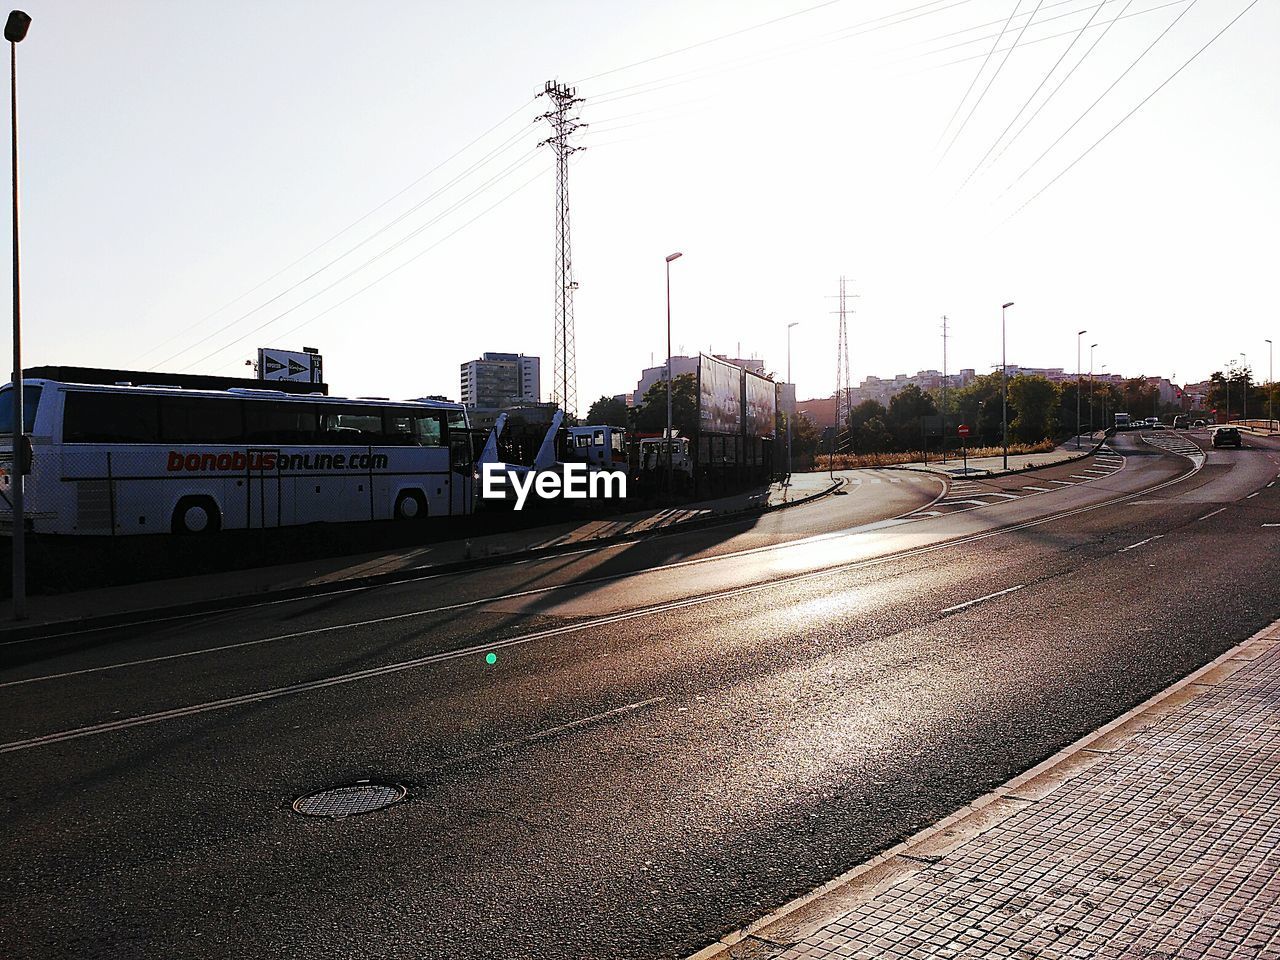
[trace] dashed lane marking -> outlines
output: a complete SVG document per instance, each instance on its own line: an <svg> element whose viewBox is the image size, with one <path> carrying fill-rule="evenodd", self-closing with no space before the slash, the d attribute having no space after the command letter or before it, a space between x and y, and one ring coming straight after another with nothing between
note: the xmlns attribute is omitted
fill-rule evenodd
<svg viewBox="0 0 1280 960"><path fill-rule="evenodd" d="M1015 586L964 602L940 611L941 614L949 614L988 600L1017 591L1025 587L1025 584L1020 584Z"/></svg>
<svg viewBox="0 0 1280 960"><path fill-rule="evenodd" d="M1117 552L1121 553L1129 551L1153 542L1164 537L1166 535L1157 535L1119 549Z"/></svg>
<svg viewBox="0 0 1280 960"><path fill-rule="evenodd" d="M1223 507L1213 511L1209 513L1198 518L1198 520L1205 520L1218 514L1222 512L1227 508Z"/></svg>

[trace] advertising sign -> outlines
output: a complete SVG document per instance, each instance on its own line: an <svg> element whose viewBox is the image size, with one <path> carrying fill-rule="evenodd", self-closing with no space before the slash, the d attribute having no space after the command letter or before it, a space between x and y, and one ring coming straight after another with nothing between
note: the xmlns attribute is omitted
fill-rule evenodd
<svg viewBox="0 0 1280 960"><path fill-rule="evenodd" d="M289 351L267 348L258 348L258 380L285 380L308 383L323 383L322 359L318 353Z"/></svg>
<svg viewBox="0 0 1280 960"><path fill-rule="evenodd" d="M705 433L740 434L742 425L741 399L742 369L704 354L699 355L699 417L700 429Z"/></svg>
<svg viewBox="0 0 1280 960"><path fill-rule="evenodd" d="M744 372L746 404L746 433L748 437L773 438L776 432L776 385L774 381L749 372Z"/></svg>

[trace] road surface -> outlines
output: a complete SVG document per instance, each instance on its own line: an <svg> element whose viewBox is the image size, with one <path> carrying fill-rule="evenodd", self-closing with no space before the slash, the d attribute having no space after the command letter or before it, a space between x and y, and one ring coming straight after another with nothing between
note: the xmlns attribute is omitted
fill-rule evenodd
<svg viewBox="0 0 1280 960"><path fill-rule="evenodd" d="M454 576L0 647L0 778L6 840L0 855L0 955L7 957L679 957L834 877L1114 717L1277 617L1280 589L1273 562L1280 545L1280 443L1251 439L1245 449L1204 452L1183 433L1123 435L1100 458L951 488L911 471L854 471L847 495L733 524ZM407 786L407 802L341 821L301 817L289 806L300 795L365 779Z"/></svg>

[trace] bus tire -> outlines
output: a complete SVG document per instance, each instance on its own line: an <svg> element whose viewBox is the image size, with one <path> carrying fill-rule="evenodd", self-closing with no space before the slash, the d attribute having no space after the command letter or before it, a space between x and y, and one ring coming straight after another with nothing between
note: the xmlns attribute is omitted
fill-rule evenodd
<svg viewBox="0 0 1280 960"><path fill-rule="evenodd" d="M398 495L394 507L394 519L401 521L411 521L425 518L428 512L426 500L422 493L417 490L405 490Z"/></svg>
<svg viewBox="0 0 1280 960"><path fill-rule="evenodd" d="M214 501L207 496L190 496L181 498L174 510L171 525L172 533L191 535L217 533L220 529L220 513Z"/></svg>

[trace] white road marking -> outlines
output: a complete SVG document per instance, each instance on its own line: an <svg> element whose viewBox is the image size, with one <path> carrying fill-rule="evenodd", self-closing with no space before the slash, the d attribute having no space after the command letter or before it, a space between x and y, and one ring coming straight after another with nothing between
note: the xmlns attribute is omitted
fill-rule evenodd
<svg viewBox="0 0 1280 960"><path fill-rule="evenodd" d="M1250 494L1245 498L1248 499L1253 498L1258 496L1260 492L1255 492Z"/></svg>
<svg viewBox="0 0 1280 960"><path fill-rule="evenodd" d="M1280 527L1280 523L1264 523L1260 525L1265 528L1268 527Z"/></svg>
<svg viewBox="0 0 1280 960"><path fill-rule="evenodd" d="M1227 508L1223 507L1213 511L1205 515L1198 518L1198 520L1205 520L1222 512Z"/></svg>
<svg viewBox="0 0 1280 960"><path fill-rule="evenodd" d="M1075 485L1070 481L1066 481L1050 479L1048 482L1061 485Z"/></svg>
<svg viewBox="0 0 1280 960"><path fill-rule="evenodd" d="M900 483L902 482L900 478L890 478L889 481L891 483Z"/></svg>
<svg viewBox="0 0 1280 960"><path fill-rule="evenodd" d="M1268 488L1273 487L1275 482L1274 480L1265 485Z"/></svg>
<svg viewBox="0 0 1280 960"><path fill-rule="evenodd" d="M971 499L957 499L955 500L943 500L939 502L942 505L972 504L978 506L983 506L992 505L990 502L981 500Z"/></svg>
<svg viewBox="0 0 1280 960"><path fill-rule="evenodd" d="M1041 492L1052 492L1052 488L1048 488L1036 486L1024 486L1023 489L1029 490L1033 490Z"/></svg>
<svg viewBox="0 0 1280 960"><path fill-rule="evenodd" d="M1073 479L1082 480L1090 480L1094 478L1083 475L1070 475Z"/></svg>
<svg viewBox="0 0 1280 960"><path fill-rule="evenodd" d="M1007 499L1018 499L1020 495L991 491L980 494L980 496L992 496Z"/></svg>
<svg viewBox="0 0 1280 960"><path fill-rule="evenodd" d="M944 514L939 511L920 511L910 515L914 517L932 517L941 516Z"/></svg>
<svg viewBox="0 0 1280 960"><path fill-rule="evenodd" d="M940 613L945 614L951 613L968 607L978 603L1022 589L1026 584L1019 584L1019 585L976 598L948 608L943 609Z"/></svg>
<svg viewBox="0 0 1280 960"><path fill-rule="evenodd" d="M1164 537L1166 535L1157 535L1119 549L1117 552L1122 553L1153 542Z"/></svg>

